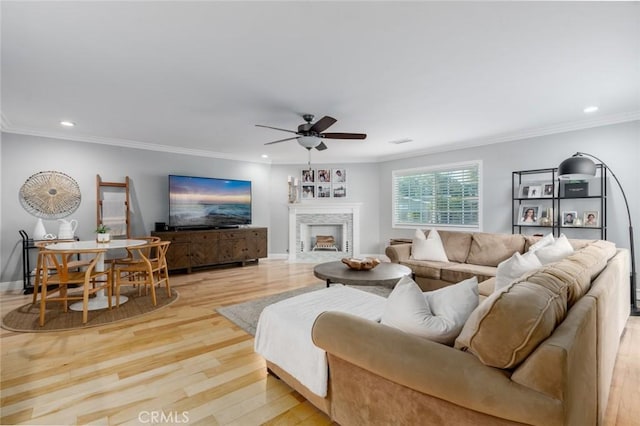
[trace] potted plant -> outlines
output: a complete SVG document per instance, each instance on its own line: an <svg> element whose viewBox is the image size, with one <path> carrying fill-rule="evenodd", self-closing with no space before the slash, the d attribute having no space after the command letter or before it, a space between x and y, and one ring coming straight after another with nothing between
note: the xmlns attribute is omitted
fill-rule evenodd
<svg viewBox="0 0 640 426"><path fill-rule="evenodd" d="M109 230L111 229L103 224L99 224L95 231L97 235L97 239L96 237L97 242L102 243L107 243L110 241L110 237Z"/></svg>

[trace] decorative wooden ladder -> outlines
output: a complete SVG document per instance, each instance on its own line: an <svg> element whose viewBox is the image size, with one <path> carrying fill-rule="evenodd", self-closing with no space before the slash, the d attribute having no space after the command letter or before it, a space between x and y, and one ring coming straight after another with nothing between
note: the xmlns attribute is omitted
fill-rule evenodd
<svg viewBox="0 0 640 426"><path fill-rule="evenodd" d="M103 197L105 188L121 188L125 193L125 202L126 234L126 238L130 238L131 234L130 211L130 202L129 189L130 181L128 176L125 177L125 182L103 182L100 175L96 175L96 183L97 219L97 226L101 224L103 216Z"/></svg>

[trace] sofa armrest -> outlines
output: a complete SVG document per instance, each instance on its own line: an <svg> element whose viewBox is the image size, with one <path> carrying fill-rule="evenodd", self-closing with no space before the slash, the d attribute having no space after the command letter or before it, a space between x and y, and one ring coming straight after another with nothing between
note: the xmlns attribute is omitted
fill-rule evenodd
<svg viewBox="0 0 640 426"><path fill-rule="evenodd" d="M402 260L407 260L410 258L411 250L411 244L396 244L392 245L386 246L385 253L393 263L398 263Z"/></svg>
<svg viewBox="0 0 640 426"><path fill-rule="evenodd" d="M312 330L313 343L332 355L393 382L425 394L486 414L515 421L532 424L557 424L557 419L562 417L562 404L558 400L514 382L510 378L510 372L486 366L471 354L400 331L391 327L341 312L324 312L317 318Z"/></svg>

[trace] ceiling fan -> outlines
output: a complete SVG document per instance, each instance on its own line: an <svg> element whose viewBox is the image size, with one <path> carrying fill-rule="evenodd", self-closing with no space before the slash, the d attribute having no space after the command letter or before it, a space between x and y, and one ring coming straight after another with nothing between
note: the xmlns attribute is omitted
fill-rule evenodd
<svg viewBox="0 0 640 426"><path fill-rule="evenodd" d="M297 136L282 139L266 143L268 145L296 139L300 145L309 150L315 148L320 151L328 148L321 139L365 139L367 135L360 133L322 133L328 128L334 124L337 120L329 116L325 116L316 122L312 124L314 115L310 114L305 114L301 117L307 122L299 125L297 131L257 124L256 126L278 130L296 134Z"/></svg>

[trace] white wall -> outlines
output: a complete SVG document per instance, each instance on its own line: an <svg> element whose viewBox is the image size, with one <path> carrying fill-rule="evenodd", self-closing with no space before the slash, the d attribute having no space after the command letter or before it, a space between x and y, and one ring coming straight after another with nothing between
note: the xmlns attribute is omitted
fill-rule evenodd
<svg viewBox="0 0 640 426"><path fill-rule="evenodd" d="M105 181L124 182L125 175L130 177L132 213L132 235L148 235L156 222L168 222L168 174L173 174L251 180L253 196L253 225L267 227L270 221L270 165L117 147L97 144L12 134L2 134L1 157L1 191L0 254L0 282L21 280L21 240L17 230L24 229L31 235L37 219L26 212L19 203L19 188L34 173L51 170L63 172L74 178L79 183L81 194L81 204L77 211L68 217L77 219L79 223L76 235L84 239L93 238L93 231L96 226L96 173ZM57 233L58 221L45 221L46 232Z"/></svg>
<svg viewBox="0 0 640 426"><path fill-rule="evenodd" d="M148 234L156 221L167 222L168 214L167 174L177 174L244 179L253 181L253 225L269 227L269 255L287 254L288 245L287 175L298 175L306 165L270 165L174 154L12 134L2 134L0 172L0 282L21 280L21 254L18 230L32 231L36 220L19 205L18 189L32 173L53 169L66 173L78 181L82 194L81 207L69 218L77 218L80 224L77 233L82 238L90 238L95 227L95 176L99 173L105 181L121 181L127 174L132 180L133 234ZM348 197L343 202L361 202L361 253L366 254L382 253L391 237L411 237L412 230L391 228L391 170L472 160L483 160L483 231L511 233L511 171L553 167L577 151L589 152L602 158L618 176L626 191L637 227L640 216L640 121L632 122L468 149L439 153L380 163L326 164L312 164L313 168L347 168ZM627 220L621 193L611 178L608 184L608 239L623 247L629 247ZM46 221L48 232L57 232L58 224L53 221ZM636 247L640 242L639 230L635 228ZM309 201L322 204L326 200Z"/></svg>
<svg viewBox="0 0 640 426"><path fill-rule="evenodd" d="M640 121L581 130L480 147L421 156L380 163L380 242L385 245L391 237L411 238L413 229L392 229L391 204L391 174L393 170L474 160L483 160L483 183L482 228L484 232L511 233L511 171L557 167L564 159L579 151L596 155L612 169L621 182L628 199L633 219L636 223L634 239L637 247L640 240L640 231L637 226L640 220ZM621 192L613 179L608 179L607 222L607 239L614 242L620 247L629 248L628 221ZM580 230L563 230L570 237L580 238ZM639 256L636 252L636 265Z"/></svg>
<svg viewBox="0 0 640 426"><path fill-rule="evenodd" d="M321 205L329 203L361 203L360 224L360 249L361 255L374 255L384 253L384 248L380 249L379 227L380 195L378 184L379 176L378 165L374 163L365 164L361 163L341 164L312 163L311 168L315 169L326 168L324 169L341 168L346 169L347 197L338 199L301 200L300 202L307 204L311 203ZM300 178L302 169L308 168L308 166L292 165L271 165L271 192L270 215L271 219L270 232L270 248L273 254L288 254L288 194L287 177L292 176Z"/></svg>

